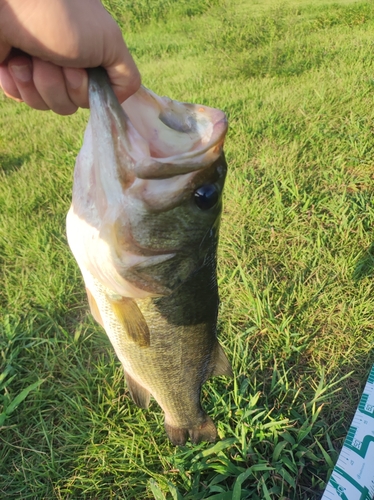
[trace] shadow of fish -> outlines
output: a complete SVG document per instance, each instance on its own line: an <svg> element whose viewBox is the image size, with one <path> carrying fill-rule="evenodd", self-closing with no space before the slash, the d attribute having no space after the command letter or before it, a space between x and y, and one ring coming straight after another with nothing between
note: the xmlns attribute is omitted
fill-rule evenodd
<svg viewBox="0 0 374 500"><path fill-rule="evenodd" d="M92 314L99 324L103 326L123 366L129 390L135 403L146 409L152 394L165 413L165 429L172 443L178 445L184 444L189 436L192 442L215 441L217 433L214 423L201 406L201 387L209 377L217 375L232 376L232 370L215 334L219 301L216 276L216 258L222 194L227 168L222 148L228 122L222 111L198 105L181 103L156 95L143 87L120 107L102 68L90 70L89 91L91 115L75 168L72 206L67 217L67 232L69 244L83 275Z"/></svg>

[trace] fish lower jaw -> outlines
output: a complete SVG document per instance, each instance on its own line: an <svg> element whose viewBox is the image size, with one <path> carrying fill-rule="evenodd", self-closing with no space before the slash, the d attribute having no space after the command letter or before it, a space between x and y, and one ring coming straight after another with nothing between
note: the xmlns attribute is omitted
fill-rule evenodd
<svg viewBox="0 0 374 500"><path fill-rule="evenodd" d="M164 425L166 432L172 444L181 446L184 445L189 437L192 443L197 444L203 441L211 442L215 442L217 438L217 432L216 427L212 419L208 415L204 415L204 419L203 422L197 425L185 427L179 427L170 425L165 417Z"/></svg>

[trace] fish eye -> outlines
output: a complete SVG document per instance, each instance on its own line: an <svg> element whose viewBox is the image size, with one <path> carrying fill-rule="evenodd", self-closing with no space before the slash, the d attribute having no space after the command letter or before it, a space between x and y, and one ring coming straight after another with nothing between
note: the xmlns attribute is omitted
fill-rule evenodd
<svg viewBox="0 0 374 500"><path fill-rule="evenodd" d="M214 184L206 184L196 189L194 193L194 200L197 206L202 210L207 210L213 207L217 202L219 198L218 190Z"/></svg>

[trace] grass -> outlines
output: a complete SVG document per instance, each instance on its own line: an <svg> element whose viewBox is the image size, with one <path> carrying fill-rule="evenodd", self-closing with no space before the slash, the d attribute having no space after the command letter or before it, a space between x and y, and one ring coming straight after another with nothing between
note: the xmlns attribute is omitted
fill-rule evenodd
<svg viewBox="0 0 374 500"><path fill-rule="evenodd" d="M107 0L106 5L118 19L148 87L179 100L198 102L225 109L231 124L225 148L230 169L226 187L218 270L221 296L219 335L235 371L235 380L213 379L203 390L204 405L217 424L221 440L212 445L173 447L166 441L160 409L154 401L148 411L138 410L130 400L120 366L104 333L89 316L82 280L66 243L64 220L70 201L74 160L79 149L88 114L84 110L69 118L34 111L0 97L0 485L0 496L9 499L208 499L319 500L339 453L374 358L374 245L373 122L374 73L373 54L374 2L294 1L282 3L248 1Z"/></svg>

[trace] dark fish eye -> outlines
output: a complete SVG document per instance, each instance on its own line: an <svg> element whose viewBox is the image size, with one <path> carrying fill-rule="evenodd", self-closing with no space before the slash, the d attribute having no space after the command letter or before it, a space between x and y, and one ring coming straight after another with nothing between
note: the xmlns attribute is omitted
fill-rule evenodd
<svg viewBox="0 0 374 500"><path fill-rule="evenodd" d="M206 184L196 189L194 193L194 200L197 206L202 210L207 210L213 207L217 203L219 196L216 186L213 184Z"/></svg>

